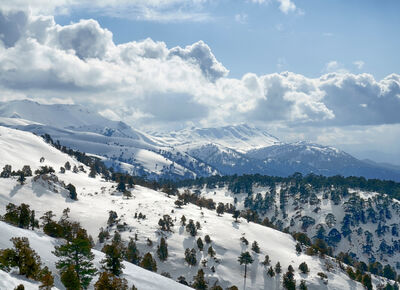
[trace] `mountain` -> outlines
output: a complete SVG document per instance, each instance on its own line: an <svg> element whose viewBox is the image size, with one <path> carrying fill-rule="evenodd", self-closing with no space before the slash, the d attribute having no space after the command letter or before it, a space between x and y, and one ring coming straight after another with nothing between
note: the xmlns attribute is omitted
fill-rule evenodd
<svg viewBox="0 0 400 290"><path fill-rule="evenodd" d="M278 176L288 176L296 172L327 175L362 176L368 178L377 178L400 181L400 169L362 161L336 148L305 142L287 143L283 142L259 128L244 124L213 128L193 128L167 133L144 133L122 122L111 121L97 113L79 105L46 105L26 100L0 103L0 125L32 132L38 135L48 134L62 145L77 150L98 156L109 166L113 167L117 170L157 180L164 179L179 179L205 177L213 175L251 174L255 173Z"/></svg>
<svg viewBox="0 0 400 290"><path fill-rule="evenodd" d="M49 174L36 174L32 177L27 177L23 186L19 183L16 176L0 179L0 214L5 215L6 207L10 202L16 204L27 203L39 219L49 209L55 214L54 221L59 220L65 208L70 208L68 220L79 222L94 239L95 266L100 269L99 263L103 256L100 251L106 243L110 243L111 237L102 242L97 237L101 227L112 236L117 230L121 233L122 242L126 245L130 237L136 237L136 244L141 256L148 252L156 259L158 274L147 271L125 261L122 277L128 280L129 285L135 284L138 289L188 289L182 285L175 282L181 275L187 282L192 282L198 270L203 269L206 281L210 287L218 284L225 289L233 285L248 289L282 289L282 279L290 264L294 269L294 277L298 286L303 279L309 289L364 289L360 282L352 280L346 273L346 266L327 256L307 255L305 245L302 252L296 251L296 242L290 234L252 222L246 222L245 211L236 223L229 213L219 214L208 204L200 207L191 202L177 207L178 196L168 196L163 192L137 185L132 188L127 187L128 194L117 191L117 183L97 175L93 177L88 176L90 168L70 156L63 153L33 134L0 126L0 138L2 142L0 157L2 164L10 164L13 170L18 170L23 165L29 165L34 171L42 166L53 166L57 172ZM56 288L63 289L59 276L54 264L57 258L51 253L54 247L65 241L44 235L43 229L28 230L19 228L0 222L0 249L10 248L10 237L23 236L28 238L33 249L41 256L44 263L55 275ZM229 190L229 185L222 183L219 189L213 189L211 185L190 188L200 191L200 195L213 199L217 202L234 202L234 197L238 197L238 209L245 209L244 202L247 194L235 194ZM37 288L38 283L15 274L0 271L0 287L15 287L17 283L24 283L29 290ZM244 283L244 266L238 263L238 256L248 250L254 262L248 266L248 276ZM162 237L166 239L168 246L168 258L162 262L157 255L157 249ZM269 266L275 266L279 261L283 272L272 277L266 273ZM196 262L190 267L185 259L186 249L192 249ZM186 225L192 220L196 230L194 235L190 234L187 227L181 224L182 215L186 217ZM372 274L372 285L376 285L394 282ZM69 183L73 184L77 192L77 200L72 200L65 185ZM80 169L75 172L70 170L62 171L57 170L67 162ZM302 274L298 268L303 261L309 266L309 273ZM303 209L302 216L311 215L313 208L306 205ZM338 221L343 209L338 206L333 209ZM258 242L260 253L251 250L254 241ZM113 223L109 223L110 211L117 213ZM398 215L393 210L391 222L398 223ZM161 220L168 221L169 230L163 229ZM262 265L266 254L270 257L269 265ZM198 238L203 239L203 250L197 242ZM258 188L261 192L270 191L264 186ZM183 187L178 189L182 194L188 187ZM328 211L331 204L327 204L323 211ZM296 212L288 208L291 217ZM206 243L206 235L210 236L210 241ZM89 289L93 289L96 276ZM276 221L281 220L281 212ZM161 277L160 273L171 278ZM359 193L366 196L370 193Z"/></svg>

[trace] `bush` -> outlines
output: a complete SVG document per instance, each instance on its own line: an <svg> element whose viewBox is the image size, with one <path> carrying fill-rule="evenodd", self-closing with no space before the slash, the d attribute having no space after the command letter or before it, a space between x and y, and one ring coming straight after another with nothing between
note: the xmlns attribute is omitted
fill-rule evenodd
<svg viewBox="0 0 400 290"><path fill-rule="evenodd" d="M128 288L128 284L126 279L117 277L111 273L107 272L102 272L99 277L98 281L95 283L94 288L96 290L106 290L110 289L127 290Z"/></svg>
<svg viewBox="0 0 400 290"><path fill-rule="evenodd" d="M303 274L307 274L309 271L308 264L307 266L306 262L304 262L299 265L299 269Z"/></svg>

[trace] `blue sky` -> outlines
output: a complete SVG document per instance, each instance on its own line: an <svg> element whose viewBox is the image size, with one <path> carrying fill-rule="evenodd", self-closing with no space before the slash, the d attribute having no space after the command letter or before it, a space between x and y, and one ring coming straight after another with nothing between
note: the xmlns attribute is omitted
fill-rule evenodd
<svg viewBox="0 0 400 290"><path fill-rule="evenodd" d="M74 103L88 106L109 118L123 121L141 130L172 130L195 126L210 127L246 123L261 127L287 142L303 140L339 147L358 157L400 164L400 59L398 55L400 48L400 1L393 0L139 0L14 0L0 2L0 101L27 98L46 103Z"/></svg>
<svg viewBox="0 0 400 290"><path fill-rule="evenodd" d="M400 2L396 0L379 1L375 0L354 0L350 1L336 0L295 0L296 10L284 14L279 8L279 3L271 1L261 4L248 1L225 1L203 4L198 7L191 7L186 12L206 15L205 19L198 20L196 16L183 20L173 18L167 21L160 19L140 20L140 13L131 14L129 8L117 17L104 15L104 11L77 8L71 9L69 15L56 15L56 21L61 24L77 22L81 19L94 18L104 27L113 32L113 39L118 44L149 37L154 40L163 41L170 47L189 45L201 39L208 44L217 58L229 69L231 77L239 77L248 72L263 74L288 70L311 77L317 77L326 71L327 62L336 61L339 67L355 73L366 72L374 74L376 78L382 78L391 73L399 72L400 62L398 55L400 48L399 30L400 26Z"/></svg>

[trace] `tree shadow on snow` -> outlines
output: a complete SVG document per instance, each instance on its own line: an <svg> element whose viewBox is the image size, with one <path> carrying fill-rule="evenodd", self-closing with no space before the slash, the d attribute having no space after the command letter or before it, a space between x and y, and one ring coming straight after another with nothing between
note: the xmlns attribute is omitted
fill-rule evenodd
<svg viewBox="0 0 400 290"><path fill-rule="evenodd" d="M16 184L13 189L12 189L10 193L10 197L14 197L22 187L22 185L18 184Z"/></svg>

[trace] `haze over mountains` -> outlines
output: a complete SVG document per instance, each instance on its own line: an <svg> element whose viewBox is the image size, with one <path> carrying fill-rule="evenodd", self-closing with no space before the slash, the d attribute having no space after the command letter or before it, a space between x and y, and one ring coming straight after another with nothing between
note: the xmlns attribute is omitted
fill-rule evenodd
<svg viewBox="0 0 400 290"><path fill-rule="evenodd" d="M6 126L28 131L41 135L47 133L55 140L59 140L62 145L84 152L100 156L106 163L120 170L154 179L165 178L190 178L214 175L261 173L268 175L287 176L296 172L320 174L328 176L334 175L357 176L395 180L400 181L400 170L394 166L382 165L372 162L362 161L336 148L306 142L286 143L256 127L244 124L239 125L213 128L189 128L168 133L145 133L122 122L110 120L93 111L78 105L46 105L26 100L1 103L0 108L0 124Z"/></svg>

